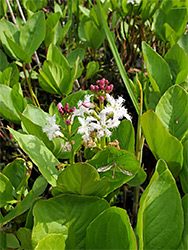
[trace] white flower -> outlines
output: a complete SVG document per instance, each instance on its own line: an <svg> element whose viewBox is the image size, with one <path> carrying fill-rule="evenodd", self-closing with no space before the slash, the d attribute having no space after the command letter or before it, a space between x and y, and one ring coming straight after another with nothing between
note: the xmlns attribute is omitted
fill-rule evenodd
<svg viewBox="0 0 188 250"><path fill-rule="evenodd" d="M113 119L115 119L115 121L119 119L122 119L124 117L128 120L132 121L131 120L131 116L128 114L127 109L126 110L123 106L123 104L125 100L121 97L120 97L116 100L111 96L108 94L106 94L106 100L107 100L109 104L104 108L102 112L108 114L112 114L114 115Z"/></svg>
<svg viewBox="0 0 188 250"><path fill-rule="evenodd" d="M111 135L111 131L107 128L109 128L109 123L107 119L106 121L106 114L101 112L99 115L99 120L100 121L96 120L95 119L96 123L92 122L90 125L92 128L97 130L97 137L99 138L104 136L105 134L108 137L112 136Z"/></svg>
<svg viewBox="0 0 188 250"><path fill-rule="evenodd" d="M94 129L91 125L90 127L91 121L93 121L96 119L90 116L89 115L86 119L82 117L78 117L78 119L81 125L78 129L77 133L82 134L84 134L84 136L82 137L86 143L87 141L88 139L89 141L90 133L90 132L94 131Z"/></svg>
<svg viewBox="0 0 188 250"><path fill-rule="evenodd" d="M78 109L75 110L72 117L73 120L75 116L80 116L84 118L84 115L85 113L89 115L91 112L90 108L94 108L95 106L94 104L90 102L90 98L94 95L85 95L84 97L84 101L83 103L80 99L77 104L78 108Z"/></svg>
<svg viewBox="0 0 188 250"><path fill-rule="evenodd" d="M71 145L69 142L65 142L67 143L60 145L62 146L62 150L63 152L67 152L71 151L72 146Z"/></svg>
<svg viewBox="0 0 188 250"><path fill-rule="evenodd" d="M59 125L56 124L56 119L54 114L53 116L49 117L46 118L47 121L47 125L43 128L43 132L47 132L47 137L48 135L49 140L52 140L53 137L62 136L63 136L61 132L59 131L60 129Z"/></svg>

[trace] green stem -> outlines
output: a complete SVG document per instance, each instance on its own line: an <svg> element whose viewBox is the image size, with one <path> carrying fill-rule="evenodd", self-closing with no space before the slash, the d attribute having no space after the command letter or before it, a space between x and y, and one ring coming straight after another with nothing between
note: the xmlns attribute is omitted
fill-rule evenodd
<svg viewBox="0 0 188 250"><path fill-rule="evenodd" d="M40 106L36 97L33 92L32 87L28 78L27 75L25 67L25 65L23 62L23 69L25 77L29 90L29 92L31 96L33 102L35 106L41 107Z"/></svg>
<svg viewBox="0 0 188 250"><path fill-rule="evenodd" d="M70 164L74 164L75 162L75 158L74 160L75 156L72 140L71 133L71 125L68 125L67 128L67 137L69 142L71 146L71 151Z"/></svg>
<svg viewBox="0 0 188 250"><path fill-rule="evenodd" d="M136 143L136 159L140 162L140 166L142 162L142 155L144 142L144 138L142 135L142 130L141 125L140 118L142 114L143 102L143 93L141 84L139 81L137 76L136 75L136 79L140 89L140 106L138 120L137 128ZM139 203L139 186L134 188L133 206L133 209L132 214L133 214L132 218L133 222L133 226L137 225L136 224L137 218L138 207Z"/></svg>

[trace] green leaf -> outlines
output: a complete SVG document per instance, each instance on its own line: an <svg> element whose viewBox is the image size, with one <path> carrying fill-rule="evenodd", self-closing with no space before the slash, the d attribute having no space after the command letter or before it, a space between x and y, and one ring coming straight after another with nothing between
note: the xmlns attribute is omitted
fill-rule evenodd
<svg viewBox="0 0 188 250"><path fill-rule="evenodd" d="M57 63L49 61L45 61L43 65L42 70L40 70L39 81L39 82L41 86L44 90L53 94L57 94L62 96L67 95L72 91L73 83L72 79L71 72L61 65L60 65Z"/></svg>
<svg viewBox="0 0 188 250"><path fill-rule="evenodd" d="M92 61L88 63L86 69L87 69L86 74L86 79L88 79L92 77L97 73L99 69L99 65L98 62Z"/></svg>
<svg viewBox="0 0 188 250"><path fill-rule="evenodd" d="M102 167L111 166L112 166L108 171L104 172L100 172L100 176L109 178L110 182L111 182L110 189L108 192L109 193L123 184L131 180L139 170L139 163L136 159L136 157L131 153L124 150L117 150L119 149L112 147L110 147L97 153L91 160L90 160L86 162L90 164L93 166L97 169ZM132 175L128 175L123 173L119 170L118 166L125 170L129 171ZM113 177L114 168L113 170L113 165L115 162L117 165L116 169L115 167L115 172Z"/></svg>
<svg viewBox="0 0 188 250"><path fill-rule="evenodd" d="M187 125L188 123L188 94L184 89L177 85L173 85L175 86L170 87L166 92L161 98L156 108L156 113L169 132L180 140L181 140L184 135L188 129Z"/></svg>
<svg viewBox="0 0 188 250"><path fill-rule="evenodd" d="M135 146L135 136L134 129L131 123L127 120L123 120L117 128L113 130L111 137L111 141L118 140L120 148L123 149L124 149L134 154L135 152L134 148Z"/></svg>
<svg viewBox="0 0 188 250"><path fill-rule="evenodd" d="M12 39L11 40L7 34L5 34L6 40L11 50L12 51L14 52L13 57L14 59L19 60L26 63L31 63L32 60L31 59L30 55L18 44Z"/></svg>
<svg viewBox="0 0 188 250"><path fill-rule="evenodd" d="M58 12L56 13L50 14L47 19L46 22L46 35L44 41L46 49L48 46L49 48L49 45L53 42L55 37L55 33L57 29L59 21L60 15L60 13Z"/></svg>
<svg viewBox="0 0 188 250"><path fill-rule="evenodd" d="M98 173L95 168L88 164L80 163L78 163L73 165L69 166L60 174L58 178L57 185L60 186L61 193L66 193L93 196L103 197L107 192L109 188L110 184L110 181L106 178L100 179L100 177Z"/></svg>
<svg viewBox="0 0 188 250"><path fill-rule="evenodd" d="M179 249L184 250L188 249L188 194L186 194L182 199L182 203L184 214L184 229L182 237L181 246L181 248Z"/></svg>
<svg viewBox="0 0 188 250"><path fill-rule="evenodd" d="M12 68L10 67L9 67L5 69L0 76L0 80L1 84L5 85L10 86L10 81L12 72Z"/></svg>
<svg viewBox="0 0 188 250"><path fill-rule="evenodd" d="M39 169L39 170L49 183L53 186L55 187L58 174L58 171L55 166L60 164L56 157L55 157L49 149L45 146L43 142L39 140L36 136L22 134L10 128L9 129L9 130L13 136L16 141L17 141L19 145L25 152Z"/></svg>
<svg viewBox="0 0 188 250"><path fill-rule="evenodd" d="M60 48L59 48L56 46L52 44L51 43L48 49L47 58L48 62L49 61L55 62L59 64L60 65L61 65L68 70L72 69L71 68L67 60L63 55L61 52Z"/></svg>
<svg viewBox="0 0 188 250"><path fill-rule="evenodd" d="M35 181L32 188L33 192L35 196L36 197L40 196L45 190L48 184L45 178L41 175L35 180Z"/></svg>
<svg viewBox="0 0 188 250"><path fill-rule="evenodd" d="M35 0L23 0L23 4L25 8L25 9L29 10L33 12L35 12L40 9L41 9L47 5L47 0L39 0L41 1Z"/></svg>
<svg viewBox="0 0 188 250"><path fill-rule="evenodd" d="M154 155L157 160L162 159L166 161L170 170L176 178L182 167L183 161L183 147L180 141L175 137L170 134L164 126L157 115L153 112L153 111L149 110L143 114L141 118L141 123L145 137L150 149Z"/></svg>
<svg viewBox="0 0 188 250"><path fill-rule="evenodd" d="M6 1L7 0L4 0L0 1L0 17L2 17L6 15L8 7Z"/></svg>
<svg viewBox="0 0 188 250"><path fill-rule="evenodd" d="M188 72L187 74L188 68L188 57L184 50L177 44L176 44L169 50L168 51L165 56L165 60L166 60L171 70L172 75L174 83L179 84L186 79ZM178 81L178 79L179 73L180 75L183 70L185 75L181 76L181 81Z"/></svg>
<svg viewBox="0 0 188 250"><path fill-rule="evenodd" d="M174 179L166 164L163 160L159 160L157 164L155 172L151 179L149 184L142 195L140 202L140 205L138 213L138 220L136 230L139 240L139 249L164 249L168 250L177 249L178 246L181 240L183 229L183 211L181 203L181 198Z"/></svg>
<svg viewBox="0 0 188 250"><path fill-rule="evenodd" d="M58 46L60 46L65 38L65 37L69 30L72 24L72 20L68 20L68 22L64 25L63 29L59 21L57 29L56 31L54 43Z"/></svg>
<svg viewBox="0 0 188 250"><path fill-rule="evenodd" d="M187 182L188 178L188 156L187 158L188 154L188 140L186 141L185 142L183 146L183 154L184 158L183 163L183 167L180 173L180 180L182 188L184 192L184 193L188 193L188 180Z"/></svg>
<svg viewBox="0 0 188 250"><path fill-rule="evenodd" d="M65 238L62 233L57 234L53 233L55 234L49 234L45 236L40 240L35 248L35 250L42 250L46 249L51 250L61 250L59 249L64 250L65 248Z"/></svg>
<svg viewBox="0 0 188 250"><path fill-rule="evenodd" d="M17 124L20 124L20 118L16 110L12 101L11 94L12 89L10 87L0 84L0 116L5 118L7 120L13 122Z"/></svg>
<svg viewBox="0 0 188 250"><path fill-rule="evenodd" d="M12 195L13 193L13 187L10 181L4 174L0 173L0 208L7 204L8 203L13 201L14 199Z"/></svg>
<svg viewBox="0 0 188 250"><path fill-rule="evenodd" d="M26 51L31 57L34 53L38 48L44 39L45 35L45 18L44 13L43 11L39 11L31 16L27 21L25 25L21 28L20 37L20 44L25 51Z"/></svg>
<svg viewBox="0 0 188 250"><path fill-rule="evenodd" d="M183 49L184 49L185 52L188 56L188 34L184 34L178 41L177 44Z"/></svg>
<svg viewBox="0 0 188 250"><path fill-rule="evenodd" d="M139 186L146 180L147 176L147 175L143 168L139 168L139 169L135 176L134 177L134 178L127 182L127 185L132 186Z"/></svg>
<svg viewBox="0 0 188 250"><path fill-rule="evenodd" d="M3 170L2 172L11 182L15 189L17 189L24 178L27 172L26 164L24 159L18 158L17 159L7 165L6 166Z"/></svg>
<svg viewBox="0 0 188 250"><path fill-rule="evenodd" d="M31 235L31 230L27 229L29 228L20 227L17 232L17 236L19 240L21 243L21 248L25 250L30 250L34 248L32 248Z"/></svg>
<svg viewBox="0 0 188 250"><path fill-rule="evenodd" d="M7 250L6 243L6 234L0 231L0 248L3 250Z"/></svg>
<svg viewBox="0 0 188 250"><path fill-rule="evenodd" d="M16 249L20 247L19 241L18 240L14 234L6 234L6 236L7 248L11 248Z"/></svg>
<svg viewBox="0 0 188 250"><path fill-rule="evenodd" d="M170 69L168 65L162 57L158 54L148 45L144 42L142 43L142 47L144 58L144 59L146 66L148 75L153 88L159 97L172 85L171 80L171 76ZM156 66L157 64L157 68Z"/></svg>
<svg viewBox="0 0 188 250"><path fill-rule="evenodd" d="M19 114L23 112L27 104L23 96L22 88L21 87L20 83L16 83L18 84L14 84L14 85L11 92L11 98L15 108L18 113Z"/></svg>
<svg viewBox="0 0 188 250"><path fill-rule="evenodd" d="M15 62L14 62L10 64L9 63L9 67L13 68L12 69L10 80L10 87L12 87L19 82L19 71L17 66Z"/></svg>
<svg viewBox="0 0 188 250"><path fill-rule="evenodd" d="M4 217L3 218L1 221L0 226L1 227L6 224L10 221L24 213L30 208L34 200L34 196L32 191L30 191L26 197L20 202L16 205L16 207L12 210Z"/></svg>
<svg viewBox="0 0 188 250"><path fill-rule="evenodd" d="M4 54L2 50L0 50L0 71L2 71L2 72L7 68L9 67L9 62L8 64L7 56Z"/></svg>
<svg viewBox="0 0 188 250"><path fill-rule="evenodd" d="M91 197L68 195L63 195L47 200L41 200L34 205L33 213L35 218L33 230L32 234L32 238L33 246L36 246L39 241L40 240L47 235L55 233L56 234L61 233L65 236L66 240L66 249L84 249L85 243L85 239L86 229L91 221L104 210L109 207L108 203L106 201L96 197Z"/></svg>
<svg viewBox="0 0 188 250"><path fill-rule="evenodd" d="M120 208L114 207L112 207L107 209L91 222L87 229L86 234L86 249L127 249L125 250L132 249L137 249L136 237L135 236L132 228L130 224L129 218L125 210Z"/></svg>
<svg viewBox="0 0 188 250"><path fill-rule="evenodd" d="M73 67L76 62L78 57L79 57L78 63L79 63L83 60L85 51L84 49L77 47L79 48L74 49L76 50L71 51L67 57L67 60L71 67Z"/></svg>

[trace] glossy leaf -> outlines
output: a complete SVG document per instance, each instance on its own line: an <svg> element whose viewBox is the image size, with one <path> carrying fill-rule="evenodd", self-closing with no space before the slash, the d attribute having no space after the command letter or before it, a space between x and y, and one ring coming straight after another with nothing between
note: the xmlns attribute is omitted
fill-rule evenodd
<svg viewBox="0 0 188 250"><path fill-rule="evenodd" d="M58 249L64 250L65 248L65 238L62 233L57 234L53 233L55 234L49 234L44 237L40 240L35 248L35 250L42 250L46 249L51 250L60 250Z"/></svg>
<svg viewBox="0 0 188 250"><path fill-rule="evenodd" d="M25 25L21 28L20 37L20 44L25 51L26 51L31 57L34 53L38 48L44 39L45 35L45 18L44 13L43 11L39 11L32 15L27 21Z"/></svg>
<svg viewBox="0 0 188 250"><path fill-rule="evenodd" d="M9 65L6 54L5 55L1 49L0 52L0 71L2 72L7 68L8 68Z"/></svg>
<svg viewBox="0 0 188 250"><path fill-rule="evenodd" d="M41 9L47 5L47 0L39 0L41 1L35 0L23 0L23 4L25 8L25 9L29 10L33 12L35 12L40 9Z"/></svg>
<svg viewBox="0 0 188 250"><path fill-rule="evenodd" d="M134 135L135 137L134 129L131 123L127 120L123 120L117 128L113 130L111 137L111 141L118 140L120 148L123 149L124 149L134 154L135 152L134 148L135 146L135 140Z"/></svg>
<svg viewBox="0 0 188 250"><path fill-rule="evenodd" d="M129 249L133 250L132 249L136 250L137 248L136 238L134 234L133 230L130 224L129 218L125 210L120 208L112 207L107 209L91 222L87 229L86 234L86 249L124 249L128 250Z"/></svg>
<svg viewBox="0 0 188 250"><path fill-rule="evenodd" d="M104 210L109 207L108 203L106 201L96 197L90 197L70 195L63 195L47 200L41 200L34 205L33 213L35 218L32 236L33 245L36 246L39 241L40 240L47 235L54 233L61 233L65 236L66 240L66 249L84 249L85 243L86 229L91 221Z"/></svg>
<svg viewBox="0 0 188 250"><path fill-rule="evenodd" d="M90 165L82 163L78 163L73 165L69 166L60 174L58 178L57 185L60 186L62 194L63 193L69 193L83 195L94 196L103 197L108 191L110 185L110 181L106 178L100 179L100 177L96 169Z"/></svg>
<svg viewBox="0 0 188 250"><path fill-rule="evenodd" d="M187 125L188 123L188 94L184 89L177 85L174 85L166 91L166 92L161 98L156 108L156 113L169 132L180 140L181 140L184 135L188 129ZM181 111L184 110L183 112Z"/></svg>
<svg viewBox="0 0 188 250"><path fill-rule="evenodd" d="M165 60L166 60L170 68L172 75L174 83L179 84L184 80L186 79L188 73L185 71L188 71L188 57L184 50L177 44L176 44L169 50L165 56ZM181 81L179 80L178 79L178 78L182 71L184 72L184 75L180 77Z"/></svg>
<svg viewBox="0 0 188 250"><path fill-rule="evenodd" d="M144 42L142 44L142 48L145 62L149 78L153 88L159 97L172 85L171 80L171 74L170 69L168 65L162 57L158 54L148 45ZM157 64L157 68L156 66Z"/></svg>
<svg viewBox="0 0 188 250"><path fill-rule="evenodd" d="M50 14L47 19L46 22L46 33L44 41L46 49L47 48L48 48L51 43L53 43L55 36L55 35L58 25L60 17L60 13L58 12L56 13Z"/></svg>
<svg viewBox="0 0 188 250"><path fill-rule="evenodd" d="M177 43L180 47L184 49L185 52L188 56L188 34L184 34L178 41Z"/></svg>
<svg viewBox="0 0 188 250"><path fill-rule="evenodd" d="M14 85L11 92L11 98L15 108L19 115L23 112L27 104L23 96L22 88L21 87L20 83L16 83L18 84L14 84Z"/></svg>
<svg viewBox="0 0 188 250"><path fill-rule="evenodd" d="M14 200L13 195L13 187L10 181L4 174L0 173L0 207L2 207L8 203L13 201Z"/></svg>
<svg viewBox="0 0 188 250"><path fill-rule="evenodd" d="M181 198L174 179L166 164L163 160L159 160L157 164L155 172L151 179L149 184L142 195L140 202L140 205L138 213L138 220L136 230L139 240L139 249L164 249L168 250L177 249L181 240L183 229L183 211L181 203Z"/></svg>
<svg viewBox="0 0 188 250"><path fill-rule="evenodd" d="M100 172L101 179L103 177L108 177L111 182L109 193L123 184L129 181L134 178L135 174L139 171L139 162L137 161L135 156L127 151L123 150L117 150L119 149L112 147L110 147L97 153L91 160L90 160L86 162L90 164L93 166L97 169L102 167L111 166L112 166L109 170L104 172ZM133 175L128 175L123 173L116 167L114 172L113 166L114 163L121 167L123 169L130 172ZM114 175L113 177L113 171Z"/></svg>
<svg viewBox="0 0 188 250"><path fill-rule="evenodd" d="M0 227L6 224L10 221L14 219L27 211L31 206L34 200L34 196L32 191L30 191L24 199L16 205L16 207L12 210L4 217L3 218L0 223Z"/></svg>
<svg viewBox="0 0 188 250"><path fill-rule="evenodd" d="M49 61L45 61L43 65L42 70L40 70L39 81L40 84L42 88L46 91L54 94L58 94L62 96L69 94L72 90L73 83L72 78L71 72L61 65L60 65L57 63Z"/></svg>
<svg viewBox="0 0 188 250"><path fill-rule="evenodd" d="M21 248L25 250L30 250L34 248L32 248L31 235L31 230L27 229L29 228L20 227L17 232L17 234L16 234L21 244Z"/></svg>
<svg viewBox="0 0 188 250"><path fill-rule="evenodd" d="M179 173L182 167L183 161L183 147L180 141L175 137L170 134L164 126L157 115L156 115L153 111L149 110L141 116L141 123L145 137L150 149L154 155L157 160L162 159L166 161L170 170L173 174L176 177Z"/></svg>
<svg viewBox="0 0 188 250"><path fill-rule="evenodd" d="M18 44L6 34L5 33L6 40L12 52L13 51L14 53L13 58L20 61L27 63L31 63L32 60L31 59L30 55Z"/></svg>
<svg viewBox="0 0 188 250"><path fill-rule="evenodd" d="M46 188L48 184L45 178L41 175L35 180L35 181L33 185L32 190L36 198L37 197L39 196L42 195Z"/></svg>
<svg viewBox="0 0 188 250"><path fill-rule="evenodd" d="M79 48L74 49L76 50L71 51L67 57L67 60L71 67L73 67L79 56L78 64L79 63L83 60L85 51L84 49L77 47Z"/></svg>
<svg viewBox="0 0 188 250"><path fill-rule="evenodd" d="M9 248L13 249L11 248L16 249L20 247L20 246L19 242L15 235L13 234L8 233L7 235L6 233L6 238L7 246L8 250Z"/></svg>
<svg viewBox="0 0 188 250"><path fill-rule="evenodd" d="M5 118L7 120L13 122L17 124L20 124L20 118L15 108L11 98L11 93L12 89L10 87L0 84L0 116Z"/></svg>
<svg viewBox="0 0 188 250"><path fill-rule="evenodd" d="M45 146L43 142L39 140L36 136L30 135L22 134L10 128L9 129L9 130L13 136L16 141L17 141L19 145L25 152L39 169L39 170L49 183L53 186L55 187L58 174L58 171L55 166L60 164L56 157L55 157L49 149Z"/></svg>
<svg viewBox="0 0 188 250"><path fill-rule="evenodd" d="M86 69L87 67L86 75L86 79L88 79L92 77L97 73L99 69L99 65L98 62L92 61L88 63Z"/></svg>
<svg viewBox="0 0 188 250"><path fill-rule="evenodd" d="M184 193L188 193L188 140L186 141L185 142L183 146L183 157L184 155L183 163L183 167L180 173L180 180L182 188L184 192Z"/></svg>
<svg viewBox="0 0 188 250"><path fill-rule="evenodd" d="M2 172L11 182L15 189L17 189L24 178L27 172L27 170L25 160L19 158L10 163L4 168Z"/></svg>

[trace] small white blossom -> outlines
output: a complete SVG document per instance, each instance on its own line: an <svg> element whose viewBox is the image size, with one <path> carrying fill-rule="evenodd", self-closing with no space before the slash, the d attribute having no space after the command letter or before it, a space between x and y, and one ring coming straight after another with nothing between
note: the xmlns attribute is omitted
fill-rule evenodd
<svg viewBox="0 0 188 250"><path fill-rule="evenodd" d="M93 121L90 125L92 128L97 130L97 137L99 138L104 136L105 134L108 137L112 136L111 135L111 131L107 128L109 128L109 123L107 119L106 118L106 114L101 112L99 115L99 122L97 119L95 124Z"/></svg>
<svg viewBox="0 0 188 250"><path fill-rule="evenodd" d="M90 116L86 117L88 118L78 117L79 123L80 121L81 126L79 127L77 132L80 134L84 134L85 135L81 138L83 138L86 143L88 139L89 141L90 133L90 132L94 131L94 129L91 125L91 121L93 121L96 119Z"/></svg>
<svg viewBox="0 0 188 250"><path fill-rule="evenodd" d="M65 142L67 143L60 145L62 146L62 150L63 152L67 152L71 151L72 146L71 145L69 142Z"/></svg>
<svg viewBox="0 0 188 250"><path fill-rule="evenodd" d="M43 128L43 132L47 132L47 137L48 135L49 140L52 140L53 137L63 136L61 132L59 131L60 129L59 125L56 124L56 119L54 114L53 116L49 117L46 118L47 121L47 125Z"/></svg>
<svg viewBox="0 0 188 250"><path fill-rule="evenodd" d="M114 119L116 120L121 119L124 117L128 120L131 121L131 116L128 114L127 109L126 110L123 106L123 104L125 100L121 97L120 97L116 100L111 96L108 94L106 94L106 100L107 100L109 104L104 108L102 112L105 113L109 114L113 114L114 115Z"/></svg>
<svg viewBox="0 0 188 250"><path fill-rule="evenodd" d="M90 101L90 98L94 95L85 95L83 103L80 99L77 104L78 108L78 109L75 110L73 114L72 119L73 120L75 116L80 116L84 118L84 114L88 114L88 116L91 112L90 108L94 108L94 103L93 105Z"/></svg>

